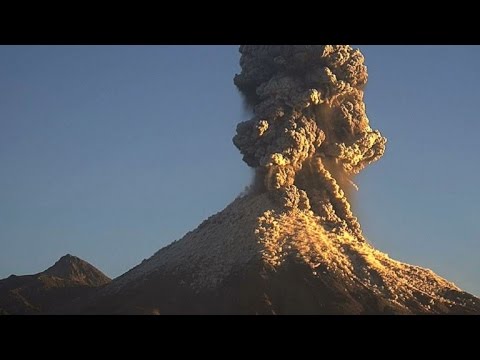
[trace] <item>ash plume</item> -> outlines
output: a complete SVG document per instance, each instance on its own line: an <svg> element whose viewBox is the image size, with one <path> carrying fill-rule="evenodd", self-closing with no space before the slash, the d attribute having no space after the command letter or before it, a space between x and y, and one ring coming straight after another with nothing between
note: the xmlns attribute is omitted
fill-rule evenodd
<svg viewBox="0 0 480 360"><path fill-rule="evenodd" d="M262 181L264 189L284 207L310 210L320 217L325 226L333 231L337 229L347 230L359 240L364 241L359 222L353 214L346 194L354 187L353 177L369 164L379 159L384 153L386 140L379 132L370 128L363 99L363 90L367 81L367 70L362 52L347 45L241 45L240 50L241 55L240 64L243 71L234 78L234 83L244 96L247 104L253 111L253 118L239 124L233 142L243 155L243 160L256 170L257 179Z"/></svg>

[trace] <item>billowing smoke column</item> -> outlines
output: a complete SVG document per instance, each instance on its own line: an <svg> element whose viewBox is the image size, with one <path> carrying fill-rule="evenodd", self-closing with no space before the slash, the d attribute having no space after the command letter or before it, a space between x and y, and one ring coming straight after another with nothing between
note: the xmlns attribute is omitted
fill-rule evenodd
<svg viewBox="0 0 480 360"><path fill-rule="evenodd" d="M253 110L255 117L239 124L233 141L243 155L244 161L250 166L257 169L257 177L261 177L266 190L287 207L297 207L314 211L331 230L346 229L360 240L364 240L359 223L352 213L346 194L350 188L355 186L351 179L364 168L384 154L386 139L370 128L363 100L363 89L367 81L367 72L363 56L360 51L344 45L243 45L240 47L242 72L235 77L235 84L245 97L247 103Z"/></svg>

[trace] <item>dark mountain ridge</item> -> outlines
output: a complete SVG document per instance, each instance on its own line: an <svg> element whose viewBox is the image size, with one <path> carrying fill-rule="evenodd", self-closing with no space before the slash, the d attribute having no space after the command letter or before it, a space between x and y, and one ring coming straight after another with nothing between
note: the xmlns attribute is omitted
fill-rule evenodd
<svg viewBox="0 0 480 360"><path fill-rule="evenodd" d="M20 276L12 275L7 278L0 281L0 314L42 314L50 312L57 308L66 304L77 298L91 294L94 290L107 284L112 280L95 267L80 258L67 254L59 259L55 264L46 270L37 274Z"/></svg>

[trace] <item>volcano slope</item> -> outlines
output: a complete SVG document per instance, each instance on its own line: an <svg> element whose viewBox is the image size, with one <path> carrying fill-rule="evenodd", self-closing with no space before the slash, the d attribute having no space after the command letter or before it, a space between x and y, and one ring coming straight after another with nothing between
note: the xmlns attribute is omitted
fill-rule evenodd
<svg viewBox="0 0 480 360"><path fill-rule="evenodd" d="M432 271L393 260L364 241L359 241L346 231L326 231L321 220L310 210L295 208L286 209L274 203L266 193L239 197L224 210L206 220L196 229L160 251L111 283L86 302L78 304L74 312L94 314L448 314L467 314L480 313L480 300L462 291L453 284L436 275Z"/></svg>
<svg viewBox="0 0 480 360"><path fill-rule="evenodd" d="M235 77L234 81L252 112L252 118L239 124L233 142L243 155L243 160L256 171L255 181L248 193L238 198L224 210L206 220L197 228L117 279L90 298L76 304L70 311L80 313L150 314L467 314L480 313L480 300L466 293L429 270L396 261L370 246L350 205L349 196L356 188L353 177L370 164L380 159L385 150L387 141L378 130L371 129L363 97L368 76L363 54L347 45L244 45L240 47L242 72Z"/></svg>

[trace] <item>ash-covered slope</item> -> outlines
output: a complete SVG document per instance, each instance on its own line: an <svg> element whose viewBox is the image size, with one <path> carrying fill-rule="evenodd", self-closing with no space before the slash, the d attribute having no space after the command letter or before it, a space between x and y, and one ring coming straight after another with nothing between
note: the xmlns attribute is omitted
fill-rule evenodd
<svg viewBox="0 0 480 360"><path fill-rule="evenodd" d="M245 196L237 199L224 210L208 219L182 239L162 249L150 258L112 282L72 312L110 314L446 314L461 314L480 313L480 300L462 291L429 270L395 261L363 241L359 241L345 231L334 232L326 231L320 218L310 210L302 210L297 207L287 210L277 205L265 193Z"/></svg>
<svg viewBox="0 0 480 360"><path fill-rule="evenodd" d="M387 140L378 131L371 128L363 100L367 71L362 54L349 46L313 45L244 45L240 47L242 72L235 77L235 84L244 96L254 116L239 124L233 142L241 152L246 163L255 169L256 177L250 193L236 200L220 213L210 218L180 240L161 250L152 257L114 281L89 299L77 302L69 311L83 313L195 314L427 314L461 314L480 313L480 301L428 270L394 261L369 245L351 208L348 195L356 189L353 177L384 154Z"/></svg>
<svg viewBox="0 0 480 360"><path fill-rule="evenodd" d="M0 281L0 314L41 314L56 310L59 306L63 306L74 299L87 295L93 290L110 282L109 278L93 266L77 257L69 255L66 255L61 258L52 266L46 270L40 273L32 275L17 276L13 275Z"/></svg>

